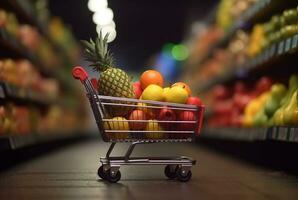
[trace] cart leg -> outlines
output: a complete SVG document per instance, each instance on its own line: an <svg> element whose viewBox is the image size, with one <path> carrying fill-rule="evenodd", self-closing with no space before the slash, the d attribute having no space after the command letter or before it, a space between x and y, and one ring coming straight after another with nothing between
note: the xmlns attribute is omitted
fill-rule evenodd
<svg viewBox="0 0 298 200"><path fill-rule="evenodd" d="M106 154L106 158L109 159L110 157L110 155L113 150L116 143L111 143L111 144Z"/></svg>
<svg viewBox="0 0 298 200"><path fill-rule="evenodd" d="M133 151L137 143L138 144L140 143L138 142L133 142L129 147L125 155L125 162L128 162L129 158Z"/></svg>

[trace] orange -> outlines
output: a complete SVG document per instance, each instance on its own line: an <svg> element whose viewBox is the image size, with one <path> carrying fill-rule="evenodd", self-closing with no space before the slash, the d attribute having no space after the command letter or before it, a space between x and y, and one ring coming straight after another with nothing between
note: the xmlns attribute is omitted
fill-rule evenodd
<svg viewBox="0 0 298 200"><path fill-rule="evenodd" d="M178 83L174 83L172 86L172 87L177 86L179 86L186 90L189 96L191 96L192 92L190 88L186 83L182 82L176 82Z"/></svg>
<svg viewBox="0 0 298 200"><path fill-rule="evenodd" d="M144 72L143 73L141 76L140 80L141 86L143 90L148 86L151 84L155 84L161 86L159 87L163 87L163 77L158 71L154 70L148 70Z"/></svg>

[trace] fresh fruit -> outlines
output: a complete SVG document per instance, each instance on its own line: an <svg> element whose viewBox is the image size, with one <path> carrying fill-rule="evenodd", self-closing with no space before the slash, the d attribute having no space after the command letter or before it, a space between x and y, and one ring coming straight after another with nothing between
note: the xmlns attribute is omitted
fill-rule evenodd
<svg viewBox="0 0 298 200"><path fill-rule="evenodd" d="M196 119L195 112L189 111L184 111L179 113L178 118L181 121L195 121ZM180 123L179 125L179 129L185 131L190 131L194 130L195 126L195 123Z"/></svg>
<svg viewBox="0 0 298 200"><path fill-rule="evenodd" d="M127 120L123 117L116 117L112 118L112 121L104 122L104 129L107 130L111 130L128 131L129 129L129 124ZM123 139L128 138L128 133L126 132L120 132L118 133L106 133L111 135L111 138L116 139Z"/></svg>
<svg viewBox="0 0 298 200"><path fill-rule="evenodd" d="M134 82L133 85L134 92L136 100L137 99L139 99L141 97L143 90L142 90L140 82Z"/></svg>
<svg viewBox="0 0 298 200"><path fill-rule="evenodd" d="M165 101L165 98L170 89L170 87L165 87L163 90L163 97Z"/></svg>
<svg viewBox="0 0 298 200"><path fill-rule="evenodd" d="M145 103L138 103L137 105L137 109L142 111L145 112L147 120L148 119L152 119L156 118L157 109L148 108L147 106L149 106Z"/></svg>
<svg viewBox="0 0 298 200"><path fill-rule="evenodd" d="M163 81L164 83L163 77L158 71L154 70L148 70L144 72L143 73L141 76L140 81L142 89L145 90L148 86L152 84L159 85L161 87L163 87Z"/></svg>
<svg viewBox="0 0 298 200"><path fill-rule="evenodd" d="M146 113L144 111L140 110L134 110L130 115L128 119L131 120L146 120ZM129 122L129 125L130 129L135 130L143 130L146 126L146 122Z"/></svg>
<svg viewBox="0 0 298 200"><path fill-rule="evenodd" d="M143 91L142 95L142 99L145 100L162 101L163 101L164 97L163 99L163 88L158 85L152 84L148 86L147 86L145 90Z"/></svg>
<svg viewBox="0 0 298 200"><path fill-rule="evenodd" d="M201 106L202 104L202 102L200 98L198 97L191 97L193 96L189 97L188 98L186 102L186 104L191 105Z"/></svg>
<svg viewBox="0 0 298 200"><path fill-rule="evenodd" d="M284 125L284 117L285 113L284 111L287 106L289 103L291 99L291 98L295 92L298 88L298 77L297 75L293 75L290 77L289 84L289 88L286 94L282 100L281 101L281 107L277 109L275 113L274 112L273 121L275 125L277 125L281 126Z"/></svg>
<svg viewBox="0 0 298 200"><path fill-rule="evenodd" d="M107 34L103 37L101 31L98 38L94 42L91 38L90 41L82 41L82 43L85 48L85 59L90 62L92 67L99 72L99 83L100 87L99 94L109 96L132 98L135 96L133 86L131 82L131 79L126 72L118 68L114 67L113 58L111 54L108 50L108 45L107 43L109 34ZM111 106L107 108L111 116L123 116L131 111L131 107L127 107Z"/></svg>
<svg viewBox="0 0 298 200"><path fill-rule="evenodd" d="M272 86L272 82L271 78L265 76L263 77L257 81L256 88L256 94L259 95L269 90L270 90L271 86Z"/></svg>
<svg viewBox="0 0 298 200"><path fill-rule="evenodd" d="M179 82L175 83L170 87L179 86L186 90L187 91L189 96L193 93L192 92L190 88L186 83L182 82Z"/></svg>
<svg viewBox="0 0 298 200"><path fill-rule="evenodd" d="M163 129L160 125L157 120L149 120L145 129L147 131L153 131L151 132L146 132L146 137L152 139L160 139L164 137ZM159 132L154 132L154 131L158 131Z"/></svg>
<svg viewBox="0 0 298 200"><path fill-rule="evenodd" d="M282 84L274 84L271 88L270 95L271 93L271 95L268 100L265 104L265 108L264 109L265 113L268 117L272 117L275 112L280 106L281 101L282 99L285 95L287 91L285 86Z"/></svg>
<svg viewBox="0 0 298 200"><path fill-rule="evenodd" d="M167 92L165 97L165 101L173 103L176 103L185 104L188 98L188 96L189 96L187 91L181 87L179 86L174 86L176 87L171 87L169 91Z"/></svg>
<svg viewBox="0 0 298 200"><path fill-rule="evenodd" d="M297 89L292 96L288 104L285 108L284 111L284 119L283 124L290 126L298 125L298 89Z"/></svg>
<svg viewBox="0 0 298 200"><path fill-rule="evenodd" d="M165 107L166 108L162 108L159 113L158 118L161 121L175 121L176 119L176 115L174 111L169 108ZM170 123L164 122L162 123L160 123L162 127L166 130L172 130L172 128L170 128L176 125L174 123Z"/></svg>

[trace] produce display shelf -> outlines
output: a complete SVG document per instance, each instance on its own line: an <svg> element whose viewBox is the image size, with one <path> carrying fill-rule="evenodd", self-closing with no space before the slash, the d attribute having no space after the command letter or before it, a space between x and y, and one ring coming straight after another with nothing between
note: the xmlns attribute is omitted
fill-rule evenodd
<svg viewBox="0 0 298 200"><path fill-rule="evenodd" d="M8 135L10 134L0 136L0 152L1 152L18 149L35 145L37 145L50 142L59 141L78 138L82 137L87 134L83 134L78 132L72 132L70 133L54 133L36 134L16 135Z"/></svg>
<svg viewBox="0 0 298 200"><path fill-rule="evenodd" d="M230 41L232 37L238 29L239 29L246 26L251 22L249 21L258 21L256 16L260 13L264 12L272 3L274 1L270 0L261 0L263 1L259 1L246 11L244 13L239 19L237 19L225 33L223 37L217 42L210 47L207 51L205 55L204 55L199 59L192 65L194 68L200 65L206 61L212 56L214 51L219 48L225 46Z"/></svg>
<svg viewBox="0 0 298 200"><path fill-rule="evenodd" d="M296 127L281 127L259 128L238 128L234 127L228 128L220 128L216 127L212 128L211 127L203 129L201 137L208 139L218 139L222 140L243 141L249 142L260 141L271 141L288 142L292 142L297 143L298 141L298 128Z"/></svg>
<svg viewBox="0 0 298 200"><path fill-rule="evenodd" d="M39 22L33 7L32 6L30 2L31 1L23 0L4 0L4 3L10 6L13 10L18 15L20 19L25 20L25 22L34 26L39 30L39 32L43 34L44 35L46 35L47 31L46 30L45 24L43 24Z"/></svg>
<svg viewBox="0 0 298 200"><path fill-rule="evenodd" d="M219 84L223 84L227 82L237 78L244 74L248 73L254 70L258 69L258 67L264 64L274 60L283 56L284 55L297 53L298 43L298 34L295 35L282 40L279 42L272 45L264 50L264 51L254 58L247 61L247 62L240 66L232 67L223 74L215 77L209 81L204 84L199 84L197 85L201 85L195 89L200 92L205 91L210 89L216 85Z"/></svg>
<svg viewBox="0 0 298 200"><path fill-rule="evenodd" d="M66 88L72 88L70 83L67 78L65 78L61 72L53 71L55 70L50 70L46 65L42 64L41 60L36 57L35 54L23 45L14 36L7 32L4 28L0 28L0 44L12 51L19 56L26 58L40 70L40 72L46 76L53 77L57 78L62 85Z"/></svg>
<svg viewBox="0 0 298 200"><path fill-rule="evenodd" d="M0 99L4 100L9 99L14 101L15 102L20 102L25 103L23 102L29 103L33 103L39 105L51 105L51 104L59 102L57 99L45 96L45 95L38 92L33 91L29 89L23 88L10 84L6 82L1 82L0 80Z"/></svg>

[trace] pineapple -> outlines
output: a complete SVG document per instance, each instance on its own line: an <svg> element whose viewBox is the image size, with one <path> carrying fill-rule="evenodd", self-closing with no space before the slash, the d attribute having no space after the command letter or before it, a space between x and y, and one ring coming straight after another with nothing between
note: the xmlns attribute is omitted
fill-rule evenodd
<svg viewBox="0 0 298 200"><path fill-rule="evenodd" d="M99 72L99 78L98 82L100 86L99 94L107 96L121 97L130 98L134 98L134 93L133 86L131 82L131 79L126 72L114 66L114 60L112 55L108 49L108 45L107 42L109 34L108 33L103 37L101 31L98 38L94 42L91 38L90 41L82 41L82 43L85 48L85 59L91 63L91 67L95 70ZM111 117L118 116L123 116L127 114L131 109L130 107L121 107L111 106L107 109Z"/></svg>

